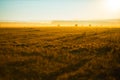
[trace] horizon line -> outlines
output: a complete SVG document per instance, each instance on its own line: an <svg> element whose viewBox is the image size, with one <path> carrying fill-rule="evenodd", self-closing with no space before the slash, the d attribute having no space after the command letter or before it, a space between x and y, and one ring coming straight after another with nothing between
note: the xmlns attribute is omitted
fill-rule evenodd
<svg viewBox="0 0 120 80"><path fill-rule="evenodd" d="M83 19L79 20L81 19L77 20L71 20L73 19L69 20L63 20L62 19L60 20L55 19L57 20L39 20L33 21L29 20L31 21L25 20L27 21L22 20L24 21L18 20L0 20L0 22L47 22L60 21L98 21L111 20L120 20L120 18L115 18L117 19L88 19L84 20L86 19Z"/></svg>

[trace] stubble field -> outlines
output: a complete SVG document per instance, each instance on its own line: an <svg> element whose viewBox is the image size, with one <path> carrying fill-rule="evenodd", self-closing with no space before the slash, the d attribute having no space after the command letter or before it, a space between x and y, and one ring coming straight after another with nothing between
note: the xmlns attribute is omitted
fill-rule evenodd
<svg viewBox="0 0 120 80"><path fill-rule="evenodd" d="M39 28L0 28L0 80L119 80L120 78L120 28L113 28L81 27L43 27Z"/></svg>

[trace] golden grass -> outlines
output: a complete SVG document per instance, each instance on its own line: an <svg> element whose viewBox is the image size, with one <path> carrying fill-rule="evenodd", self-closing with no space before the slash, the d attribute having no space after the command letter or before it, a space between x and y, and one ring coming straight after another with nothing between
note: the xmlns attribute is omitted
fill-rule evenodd
<svg viewBox="0 0 120 80"><path fill-rule="evenodd" d="M119 80L120 78L120 28L107 28L87 27L43 27L39 28L0 28L0 80Z"/></svg>

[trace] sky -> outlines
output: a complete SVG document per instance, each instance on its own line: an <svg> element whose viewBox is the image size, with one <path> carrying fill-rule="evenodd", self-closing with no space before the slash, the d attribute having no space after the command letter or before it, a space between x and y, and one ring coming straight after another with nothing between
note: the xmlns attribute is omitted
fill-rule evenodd
<svg viewBox="0 0 120 80"><path fill-rule="evenodd" d="M0 21L38 21L60 20L93 20L110 19L116 19L120 18L120 0L0 0Z"/></svg>

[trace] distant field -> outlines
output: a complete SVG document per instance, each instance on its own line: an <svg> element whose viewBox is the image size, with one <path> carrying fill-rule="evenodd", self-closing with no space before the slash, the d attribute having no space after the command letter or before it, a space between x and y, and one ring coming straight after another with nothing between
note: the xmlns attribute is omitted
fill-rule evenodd
<svg viewBox="0 0 120 80"><path fill-rule="evenodd" d="M120 28L106 28L88 27L84 28L80 27L42 27L40 28L0 28L0 80L120 80Z"/></svg>

